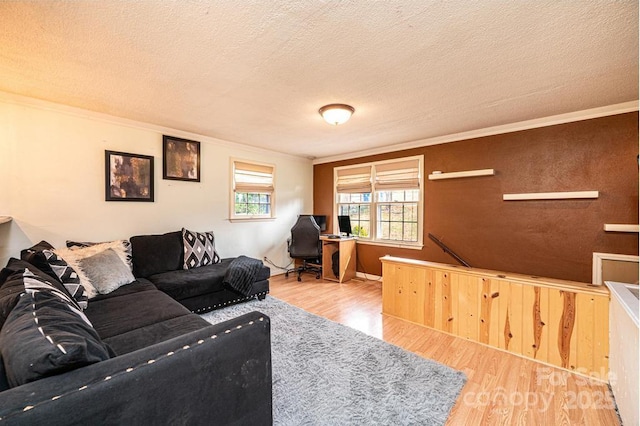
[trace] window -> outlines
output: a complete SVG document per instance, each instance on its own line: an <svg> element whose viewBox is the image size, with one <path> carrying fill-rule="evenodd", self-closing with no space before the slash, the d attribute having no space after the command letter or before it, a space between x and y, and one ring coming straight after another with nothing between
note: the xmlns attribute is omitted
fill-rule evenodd
<svg viewBox="0 0 640 426"><path fill-rule="evenodd" d="M422 246L422 183L423 155L404 159L378 162L361 165L335 168L335 189L337 214L350 216L353 234L360 237L361 241L370 241L376 243L409 246Z"/></svg>
<svg viewBox="0 0 640 426"><path fill-rule="evenodd" d="M231 219L253 219L274 218L274 184L275 166L257 163L252 163L244 161L232 160L232 185Z"/></svg>
<svg viewBox="0 0 640 426"><path fill-rule="evenodd" d="M371 193L365 193L361 194L339 194L340 199L339 204L338 215L349 215L353 234L358 236L367 237L371 235L370 228L371 219L370 208L370 203Z"/></svg>

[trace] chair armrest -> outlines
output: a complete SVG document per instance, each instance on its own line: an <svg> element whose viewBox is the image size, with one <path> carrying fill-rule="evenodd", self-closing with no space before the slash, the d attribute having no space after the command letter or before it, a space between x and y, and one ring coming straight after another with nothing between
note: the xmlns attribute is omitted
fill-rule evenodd
<svg viewBox="0 0 640 426"><path fill-rule="evenodd" d="M207 327L148 347L137 351L0 392L0 416L5 424L83 425L90 424L200 424L204 423L266 425L272 424L272 398L270 332L270 322L267 316L258 312L251 312L228 321Z"/></svg>

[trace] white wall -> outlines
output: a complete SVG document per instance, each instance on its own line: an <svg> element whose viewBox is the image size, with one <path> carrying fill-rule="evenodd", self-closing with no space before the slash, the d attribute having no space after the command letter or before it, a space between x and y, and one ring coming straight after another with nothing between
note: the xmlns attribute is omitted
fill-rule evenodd
<svg viewBox="0 0 640 426"><path fill-rule="evenodd" d="M4 266L9 256L19 257L19 251L43 239L58 247L63 246L66 239L94 241L128 238L133 235L174 231L184 227L198 231L214 230L216 238L216 247L222 258L243 254L261 259L266 256L282 267L290 262L286 249L286 240L299 213L312 213L312 163L308 160L178 131L0 93L0 215L13 215L13 221L8 224L0 224L0 266ZM242 223L229 221L230 177L230 157L276 164L276 220ZM154 156L155 178L155 202L105 202L105 149ZM162 133L201 141L201 183L162 180ZM280 272L272 267L272 273Z"/></svg>

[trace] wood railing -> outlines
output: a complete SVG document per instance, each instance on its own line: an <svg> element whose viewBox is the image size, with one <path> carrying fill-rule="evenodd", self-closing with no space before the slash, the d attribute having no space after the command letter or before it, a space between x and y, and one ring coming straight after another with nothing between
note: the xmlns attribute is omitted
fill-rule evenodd
<svg viewBox="0 0 640 426"><path fill-rule="evenodd" d="M383 267L383 313L525 357L606 381L608 369L609 292L606 287L562 280L548 279L385 256L381 259Z"/></svg>

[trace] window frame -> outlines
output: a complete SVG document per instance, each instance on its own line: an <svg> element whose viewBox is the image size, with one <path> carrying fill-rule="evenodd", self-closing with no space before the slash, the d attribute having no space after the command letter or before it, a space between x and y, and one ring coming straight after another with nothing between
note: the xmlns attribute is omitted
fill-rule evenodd
<svg viewBox="0 0 640 426"><path fill-rule="evenodd" d="M425 196L424 183L424 155L417 155L415 156L405 157L379 161L354 164L348 166L334 167L333 198L333 212L334 216L333 227L333 232L338 233L337 215L339 215L340 205L347 205L354 204L358 205L365 204L369 204L370 224L370 237L358 237L358 243L412 249L423 249L424 221L424 200ZM419 180L417 207L417 242L412 242L408 241L379 239L378 230L379 226L378 217L379 204L394 204L413 203L413 201L396 202L392 201L379 201L377 191L394 191L388 188L382 188L376 189L376 166L387 165L418 160ZM351 169L361 169L365 167L370 167L371 194L369 202L351 203L339 203L338 180L339 172ZM416 189L414 188L408 188L403 190Z"/></svg>
<svg viewBox="0 0 640 426"><path fill-rule="evenodd" d="M229 220L233 222L236 221L267 221L276 219L276 166L272 164L236 158L230 158L230 187ZM264 170L271 169L271 187L266 190L240 191L248 196L251 194L267 194L270 196L269 203L270 214L261 214L245 215L236 213L236 187L238 183L236 180L237 176L236 170L248 170L249 167L253 167L257 170L260 169Z"/></svg>

